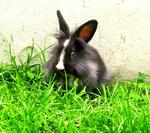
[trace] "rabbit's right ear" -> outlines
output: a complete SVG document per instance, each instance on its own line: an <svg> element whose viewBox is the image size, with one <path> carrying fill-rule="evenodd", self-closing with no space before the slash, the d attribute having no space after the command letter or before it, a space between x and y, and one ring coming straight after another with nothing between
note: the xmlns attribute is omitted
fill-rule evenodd
<svg viewBox="0 0 150 133"><path fill-rule="evenodd" d="M75 36L80 38L84 40L84 41L88 43L92 38L97 28L98 23L97 20L89 20L89 21L85 23L78 28L75 33Z"/></svg>
<svg viewBox="0 0 150 133"><path fill-rule="evenodd" d="M64 34L66 38L69 38L70 34L70 30L68 26L61 13L60 10L57 10L57 15L59 23L60 29Z"/></svg>

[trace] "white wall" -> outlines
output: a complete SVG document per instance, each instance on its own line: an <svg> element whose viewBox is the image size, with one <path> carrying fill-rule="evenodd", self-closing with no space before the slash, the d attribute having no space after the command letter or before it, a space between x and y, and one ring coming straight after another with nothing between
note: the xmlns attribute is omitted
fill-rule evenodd
<svg viewBox="0 0 150 133"><path fill-rule="evenodd" d="M70 26L72 30L73 29L90 19L96 18L99 21L98 29L93 39L90 43L98 49L106 64L110 73L119 72L123 77L134 76L139 72L150 73L150 19L150 0L0 0L0 52L0 60L6 61L8 58L7 47L8 49L8 43L12 42L13 53L17 55L21 49L31 44L33 38L34 39L38 47L45 47L56 42L55 38L51 35L58 29L58 24L56 14L56 10L60 9L63 15Z"/></svg>

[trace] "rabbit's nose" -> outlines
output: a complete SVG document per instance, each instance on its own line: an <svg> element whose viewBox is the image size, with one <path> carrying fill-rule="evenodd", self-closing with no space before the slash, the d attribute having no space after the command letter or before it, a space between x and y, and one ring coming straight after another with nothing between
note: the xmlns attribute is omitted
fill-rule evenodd
<svg viewBox="0 0 150 133"><path fill-rule="evenodd" d="M58 62L58 64L56 66L57 69L60 70L64 70L65 67L64 66L63 62Z"/></svg>

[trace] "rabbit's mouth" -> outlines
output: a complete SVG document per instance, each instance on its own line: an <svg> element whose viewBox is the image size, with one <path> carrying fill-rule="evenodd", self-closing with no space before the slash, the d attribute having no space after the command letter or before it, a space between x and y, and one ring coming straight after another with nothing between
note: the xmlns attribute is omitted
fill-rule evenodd
<svg viewBox="0 0 150 133"><path fill-rule="evenodd" d="M71 75L77 78L78 76L79 78L79 76L76 70L72 68L68 68L68 67L62 70L56 70L55 72L63 76L65 72L65 75L68 75L66 76Z"/></svg>
<svg viewBox="0 0 150 133"><path fill-rule="evenodd" d="M73 68L69 66L65 66L64 69L60 70L56 68L55 71L57 73L64 74L64 73L68 74L72 74L73 75L78 76L77 71Z"/></svg>

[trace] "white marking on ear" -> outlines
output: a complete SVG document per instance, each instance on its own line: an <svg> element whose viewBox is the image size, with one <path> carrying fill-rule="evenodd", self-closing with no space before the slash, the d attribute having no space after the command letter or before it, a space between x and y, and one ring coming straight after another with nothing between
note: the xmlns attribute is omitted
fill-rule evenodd
<svg viewBox="0 0 150 133"><path fill-rule="evenodd" d="M58 70L62 70L66 67L64 67L64 62L65 50L68 45L70 40L68 39L66 40L65 41L63 45L64 46L62 52L61 52L59 60L56 66L56 67Z"/></svg>

